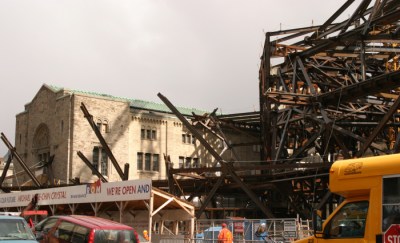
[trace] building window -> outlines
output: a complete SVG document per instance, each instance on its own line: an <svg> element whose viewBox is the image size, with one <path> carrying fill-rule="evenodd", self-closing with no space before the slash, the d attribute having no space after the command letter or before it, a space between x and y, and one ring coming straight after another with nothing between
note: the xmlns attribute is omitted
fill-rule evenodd
<svg viewBox="0 0 400 243"><path fill-rule="evenodd" d="M104 176L108 176L108 157L106 151L100 147L96 146L93 148L93 152L92 154L93 158L92 159L92 164L94 168L98 171ZM93 171L92 174L95 174Z"/></svg>
<svg viewBox="0 0 400 243"><path fill-rule="evenodd" d="M199 159L197 158L193 158L193 168L200 168L200 166Z"/></svg>
<svg viewBox="0 0 400 243"><path fill-rule="evenodd" d="M103 148L101 151L101 174L107 176L108 174L108 157L106 152Z"/></svg>
<svg viewBox="0 0 400 243"><path fill-rule="evenodd" d="M151 165L151 155L150 153L146 153L145 156L145 165L144 170L150 171Z"/></svg>
<svg viewBox="0 0 400 243"><path fill-rule="evenodd" d="M156 129L146 129L142 128L141 131L141 139L156 140L157 138L157 133Z"/></svg>
<svg viewBox="0 0 400 243"><path fill-rule="evenodd" d="M137 170L143 170L143 153L139 152L137 154Z"/></svg>
<svg viewBox="0 0 400 243"><path fill-rule="evenodd" d="M189 134L182 134L182 143L187 144L195 144L196 139L195 138L193 135Z"/></svg>
<svg viewBox="0 0 400 243"><path fill-rule="evenodd" d="M99 147L95 147L93 148L93 152L92 157L93 155L92 163L93 167L97 170L98 170L99 160ZM92 170L92 174L95 174L94 170L93 172Z"/></svg>
<svg viewBox="0 0 400 243"><path fill-rule="evenodd" d="M153 154L153 164L152 168L154 168L151 170L155 171L159 171L159 154Z"/></svg>
<svg viewBox="0 0 400 243"><path fill-rule="evenodd" d="M101 120L98 120L96 123L96 125L99 131L101 132L102 130L101 131L102 127L102 123Z"/></svg>
<svg viewBox="0 0 400 243"><path fill-rule="evenodd" d="M188 157L186 157L185 164L185 168L191 168L191 162L192 158Z"/></svg>
<svg viewBox="0 0 400 243"><path fill-rule="evenodd" d="M159 154L155 154L138 152L137 155L137 170L153 171L158 172L159 172ZM144 154L144 158L143 156Z"/></svg>
<svg viewBox="0 0 400 243"><path fill-rule="evenodd" d="M39 153L38 156L39 161L42 162L48 162L50 155L50 153L48 152L42 152L44 153Z"/></svg>
<svg viewBox="0 0 400 243"><path fill-rule="evenodd" d="M141 139L145 139L145 133L146 135L145 129L141 129Z"/></svg>
<svg viewBox="0 0 400 243"><path fill-rule="evenodd" d="M179 156L179 168L200 168L200 160L198 158L194 158L190 157Z"/></svg>
<svg viewBox="0 0 400 243"><path fill-rule="evenodd" d="M110 133L110 129L109 122L106 120L103 121L99 119L98 121L97 119L96 126L101 133Z"/></svg>
<svg viewBox="0 0 400 243"><path fill-rule="evenodd" d="M60 131L62 135L64 128L64 122L65 121L61 120L61 124L60 127L61 125Z"/></svg>
<svg viewBox="0 0 400 243"><path fill-rule="evenodd" d="M102 126L103 130L102 132L107 133L111 132L110 131L108 121L103 121L103 125L102 123L103 127Z"/></svg>
<svg viewBox="0 0 400 243"><path fill-rule="evenodd" d="M181 156L179 158L179 168L183 168L184 166L184 158L185 157Z"/></svg>
<svg viewBox="0 0 400 243"><path fill-rule="evenodd" d="M151 139L151 130L146 130L146 134L147 134L146 138L149 139Z"/></svg>

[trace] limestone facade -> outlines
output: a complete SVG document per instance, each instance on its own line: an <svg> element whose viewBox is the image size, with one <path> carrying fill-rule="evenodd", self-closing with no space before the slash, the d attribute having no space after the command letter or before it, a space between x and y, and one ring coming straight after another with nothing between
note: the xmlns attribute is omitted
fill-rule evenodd
<svg viewBox="0 0 400 243"><path fill-rule="evenodd" d="M81 109L81 103L85 104L123 171L125 162L129 164L129 179L149 178L156 179L166 179L166 173L164 155L169 155L174 167L210 167L214 162L213 158L185 127L175 115L166 111L165 105L115 97L104 95L72 90L50 86L45 84L39 90L33 99L25 106L25 110L16 116L16 130L15 144L16 150L28 166L32 168L39 166L54 156L53 162L50 169L43 168L36 170L36 174L52 174L56 183L69 183L70 179L79 178L82 183L95 181L96 177L77 154L79 150L110 181L117 181L121 180L117 172L90 126ZM242 160L251 161L259 161L259 152L249 145L236 151ZM229 135L231 142L242 142L255 140L242 134L231 132ZM221 142L213 136L204 137L210 142L219 153L222 149ZM19 183L28 181L29 177L25 173L18 178ZM232 154L224 153L223 158L230 161ZM15 163L16 170L22 169ZM151 109L147 108L150 104Z"/></svg>

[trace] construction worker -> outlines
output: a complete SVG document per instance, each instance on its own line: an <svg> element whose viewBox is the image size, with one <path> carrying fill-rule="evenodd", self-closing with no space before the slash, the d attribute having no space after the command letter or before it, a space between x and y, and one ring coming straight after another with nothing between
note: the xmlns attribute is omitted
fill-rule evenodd
<svg viewBox="0 0 400 243"><path fill-rule="evenodd" d="M149 241L149 237L148 232L147 230L143 230L143 237L147 240L145 241Z"/></svg>
<svg viewBox="0 0 400 243"><path fill-rule="evenodd" d="M218 239L218 243L231 243L233 242L233 238L232 233L227 227L226 223L223 223L221 224L222 228L220 232L219 231Z"/></svg>
<svg viewBox="0 0 400 243"><path fill-rule="evenodd" d="M264 223L261 223L255 233L256 237L258 237L258 240L263 240L261 241L267 242L268 233L267 232L266 223L262 222Z"/></svg>

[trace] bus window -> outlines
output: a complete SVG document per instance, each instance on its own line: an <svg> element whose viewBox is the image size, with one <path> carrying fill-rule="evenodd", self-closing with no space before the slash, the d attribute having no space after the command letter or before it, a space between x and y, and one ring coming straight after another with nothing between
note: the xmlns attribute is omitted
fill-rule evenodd
<svg viewBox="0 0 400 243"><path fill-rule="evenodd" d="M326 237L331 238L360 238L364 237L365 228L366 220L368 209L368 201L362 201L358 202L352 202L345 205L340 209L330 221L324 231Z"/></svg>

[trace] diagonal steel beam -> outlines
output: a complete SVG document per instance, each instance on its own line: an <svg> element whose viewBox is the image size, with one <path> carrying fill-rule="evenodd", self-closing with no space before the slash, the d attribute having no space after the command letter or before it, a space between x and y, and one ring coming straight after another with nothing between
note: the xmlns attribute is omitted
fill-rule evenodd
<svg viewBox="0 0 400 243"><path fill-rule="evenodd" d="M2 174L0 178L0 188L2 188L2 185L4 181L8 171L10 165L12 160L12 154L9 154L9 155L6 162L4 167L3 170Z"/></svg>
<svg viewBox="0 0 400 243"><path fill-rule="evenodd" d="M325 32L326 29L347 9L354 1L355 0L348 0L323 24L319 28L311 37L313 39L317 37L318 38L321 33Z"/></svg>
<svg viewBox="0 0 400 243"><path fill-rule="evenodd" d="M380 122L374 129L367 139L363 144L363 145L357 153L357 157L361 157L369 146L376 137L378 134L391 118L392 116L397 110L400 104L400 96L398 96L398 97L394 103L387 112L381 120Z"/></svg>
<svg viewBox="0 0 400 243"><path fill-rule="evenodd" d="M279 158L279 157L281 154L284 144L286 141L287 135L288 137L288 133L287 131L290 119L291 119L293 110L289 110L284 127L282 131L280 141L276 154L274 164Z"/></svg>
<svg viewBox="0 0 400 243"><path fill-rule="evenodd" d="M17 152L15 147L11 144L4 134L5 133L1 133L1 138L10 151L17 160L21 166L25 171L37 187L41 187L40 183L38 180L26 164L22 159Z"/></svg>
<svg viewBox="0 0 400 243"><path fill-rule="evenodd" d="M196 218L198 218L198 220L206 208L209 202L210 202L218 188L220 187L225 178L225 176L223 173L218 179L204 201L199 209L196 213Z"/></svg>
<svg viewBox="0 0 400 243"><path fill-rule="evenodd" d="M231 165L231 163L228 163L222 159L222 158L211 146L201 135L188 121L175 107L167 98L160 93L158 93L158 96L169 108L178 118L185 126L196 138L207 150L220 164L226 172L226 174L229 174L234 181L238 184L249 197L263 212L267 217L272 218L274 217L272 211L263 204L259 199L255 193L251 190L249 188L246 184L244 184L240 177L236 174ZM208 197L211 201L210 195Z"/></svg>
<svg viewBox="0 0 400 243"><path fill-rule="evenodd" d="M83 113L84 113L84 117L86 118L96 135L105 151L110 159L116 170L122 180L127 180L128 178L128 171L123 172L112 152L100 131L93 120L93 117L89 112L83 102L82 102L80 107Z"/></svg>
<svg viewBox="0 0 400 243"><path fill-rule="evenodd" d="M303 73L304 78L306 79L307 85L309 88L312 95L316 95L317 93L310 78L304 65L303 62L299 56L297 56L296 59L297 63L298 63L302 73Z"/></svg>
<svg viewBox="0 0 400 243"><path fill-rule="evenodd" d="M108 182L108 180L100 173L86 157L82 152L78 151L77 154L82 160L91 170L92 172L96 174L96 176L100 178L102 182Z"/></svg>

